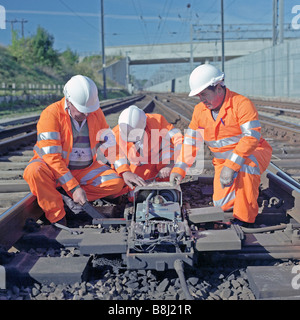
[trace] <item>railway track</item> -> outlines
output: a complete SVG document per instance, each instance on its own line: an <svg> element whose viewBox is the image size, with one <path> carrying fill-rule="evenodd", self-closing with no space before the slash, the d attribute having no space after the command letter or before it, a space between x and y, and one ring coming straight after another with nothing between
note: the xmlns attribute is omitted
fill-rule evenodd
<svg viewBox="0 0 300 320"><path fill-rule="evenodd" d="M186 298L176 274L172 270L163 275L156 270L126 270L120 256L101 255L96 259L91 259L90 250L94 243L85 246L64 233L45 222L33 196L28 193L28 186L21 180L21 174L32 154L33 142L22 148L14 142L13 149L10 153L3 151L0 160L2 170L1 179L3 183L0 196L3 197L2 210L0 217L0 242L4 251L0 255L0 265L7 263L7 275L12 284L0 297L10 299L20 298L25 299L147 299L153 300L168 299L176 299L181 300ZM296 260L300 259L298 228L300 221L300 190L298 182L276 165L282 163L290 170L294 170L294 177L299 174L295 165L297 153L292 158L286 157L280 158L276 152L272 163L262 180L262 188L259 200L260 208L258 227L265 226L272 228L263 233L239 229L235 230L236 238L228 240L229 251L223 248L224 240L217 237L210 240L216 241L216 250L203 249L207 244L201 243L201 254L197 263L199 268L188 269L187 284L194 299L241 299L270 298L271 293L261 292L256 271L249 269L249 260L260 259L266 267L272 268L277 264L286 271L291 264L277 260ZM115 126L120 111L133 103L148 112L163 113L169 122L182 130L186 129L193 110L194 101L171 95L142 95L124 103L120 100L101 106L111 127ZM203 177L193 168L182 185L183 195L186 210L193 213L199 206L212 209L212 167L209 160L210 155L207 150ZM105 223L90 225L85 217L79 217L79 224L83 222L86 226L85 230L91 238L100 225L101 234L114 233L116 238L115 248L122 245L119 234L127 230L122 221L118 228L110 227L105 229ZM209 227L213 235L219 231L219 222L192 222L196 225L194 232L204 226ZM124 207L111 203L97 209L104 212L115 211L122 216ZM282 142L287 149L289 140L285 136L271 140L274 146ZM71 228L79 228L76 219L70 222ZM222 266L216 268L215 261L222 259ZM8 201L9 195L15 200L21 199L14 204ZM61 259L62 265L57 269L57 259ZM278 230L273 229L273 225L280 226ZM230 212L224 219L230 220ZM238 243L243 243L242 248L238 248ZM28 276L29 269L35 270ZM13 142L9 142L10 150ZM118 224L120 220L113 221ZM56 240L60 237L65 239Z"/></svg>

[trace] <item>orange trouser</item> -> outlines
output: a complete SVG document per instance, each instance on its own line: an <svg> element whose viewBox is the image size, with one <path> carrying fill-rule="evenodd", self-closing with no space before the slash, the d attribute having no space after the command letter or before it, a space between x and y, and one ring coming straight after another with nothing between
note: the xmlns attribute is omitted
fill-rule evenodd
<svg viewBox="0 0 300 320"><path fill-rule="evenodd" d="M261 147L257 147L251 156L246 159L232 185L223 189L222 188L220 182L220 174L223 167L223 163L218 163L216 160L214 164L215 169L214 184L214 192L213 197L214 205L222 208L223 212L233 208L233 216L238 219L245 222L251 223L255 222L256 217L258 213L258 205L257 200L259 193L259 187L262 173L267 169L272 155L272 150L268 143L264 142Z"/></svg>
<svg viewBox="0 0 300 320"><path fill-rule="evenodd" d="M31 192L36 196L39 205L45 213L47 219L52 223L57 222L65 216L64 204L61 195L56 188L60 186L57 182L52 172L46 163L41 159L35 159L28 164L24 172L24 179L26 180L30 187ZM78 170L71 170L72 174L77 180L86 193L88 201L92 201L104 197L119 193L124 184L123 179L119 177L117 173L108 166L101 165L96 161L90 166L84 169ZM67 193L72 197L70 192Z"/></svg>

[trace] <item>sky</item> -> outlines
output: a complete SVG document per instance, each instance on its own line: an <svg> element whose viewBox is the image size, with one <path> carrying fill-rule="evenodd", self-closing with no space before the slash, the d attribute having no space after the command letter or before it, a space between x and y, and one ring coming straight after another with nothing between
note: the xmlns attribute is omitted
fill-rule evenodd
<svg viewBox="0 0 300 320"><path fill-rule="evenodd" d="M104 14L104 39L105 46L129 45L189 42L191 24L220 24L221 18L221 0L103 0ZM3 30L0 23L0 44L7 46L11 43L11 21L18 20L13 25L21 36L21 26L23 21L24 37L34 35L38 26L45 28L54 38L54 48L60 52L69 48L81 55L92 53L101 53L101 0L0 0L0 5L4 7L7 21ZM273 0L224 0L224 24L243 23L268 23L272 27L272 12ZM285 23L291 23L293 17L292 8L296 5L300 5L300 0L284 0ZM3 17L3 11L0 11L0 19Z"/></svg>

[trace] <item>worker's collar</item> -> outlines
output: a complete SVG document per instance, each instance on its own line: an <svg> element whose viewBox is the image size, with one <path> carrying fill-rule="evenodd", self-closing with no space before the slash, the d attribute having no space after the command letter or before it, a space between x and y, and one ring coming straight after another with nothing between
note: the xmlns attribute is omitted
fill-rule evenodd
<svg viewBox="0 0 300 320"><path fill-rule="evenodd" d="M88 119L84 119L79 125L79 122L73 118L69 108L67 104L66 99L65 100L65 107L64 105L65 110L67 110L69 115L70 115L71 120L73 123L77 131L81 131L80 130L83 126L87 120Z"/></svg>

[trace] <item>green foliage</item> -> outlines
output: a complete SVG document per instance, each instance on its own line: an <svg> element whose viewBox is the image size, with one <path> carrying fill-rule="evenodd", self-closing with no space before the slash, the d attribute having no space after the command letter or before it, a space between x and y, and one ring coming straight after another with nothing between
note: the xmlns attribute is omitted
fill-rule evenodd
<svg viewBox="0 0 300 320"><path fill-rule="evenodd" d="M31 47L33 55L34 58L37 63L41 65L53 67L58 64L58 56L59 58L58 52L53 49L54 39L55 38L46 31L46 30L39 26L37 29L37 33L31 39Z"/></svg>
<svg viewBox="0 0 300 320"><path fill-rule="evenodd" d="M0 86L2 82L8 84L16 83L17 88L21 84L28 83L37 84L35 83L46 84L63 84L63 79L56 74L51 74L45 70L41 67L33 64L28 64L17 61L16 57L11 55L10 49L0 46L0 66L1 64L0 73ZM0 91L0 94L8 94L8 92Z"/></svg>
<svg viewBox="0 0 300 320"><path fill-rule="evenodd" d="M16 31L13 31L12 36L12 44L7 48L13 57L14 56L19 63L29 65L35 64L41 66L48 66L53 68L59 64L59 54L53 47L54 41L54 37L41 27L38 27L36 34L32 36L27 38L19 37Z"/></svg>
<svg viewBox="0 0 300 320"><path fill-rule="evenodd" d="M18 34L16 31L12 31L12 45L8 47L9 53L15 58L18 63L27 64L31 64L33 63L33 59L31 47L31 39L29 38L19 38Z"/></svg>
<svg viewBox="0 0 300 320"><path fill-rule="evenodd" d="M78 62L79 61L79 57L78 57L77 53L75 53L68 47L60 56L61 63L65 65L74 67Z"/></svg>
<svg viewBox="0 0 300 320"><path fill-rule="evenodd" d="M16 31L13 31L11 45L6 48L0 46L0 81L8 85L15 84L17 88L22 84L58 84L63 85L73 76L77 74L81 74L89 77L94 80L99 88L103 87L102 70L102 59L101 55L94 56L85 58L79 62L79 57L77 53L68 48L64 52L59 52L54 49L54 37L43 28L39 26L34 34L28 37L20 37ZM119 97L129 94L125 92L113 93L108 92L108 98ZM106 57L106 65L119 60L121 57ZM117 86L112 80L106 78L107 84L107 88ZM0 90L0 95L8 94L6 90Z"/></svg>

